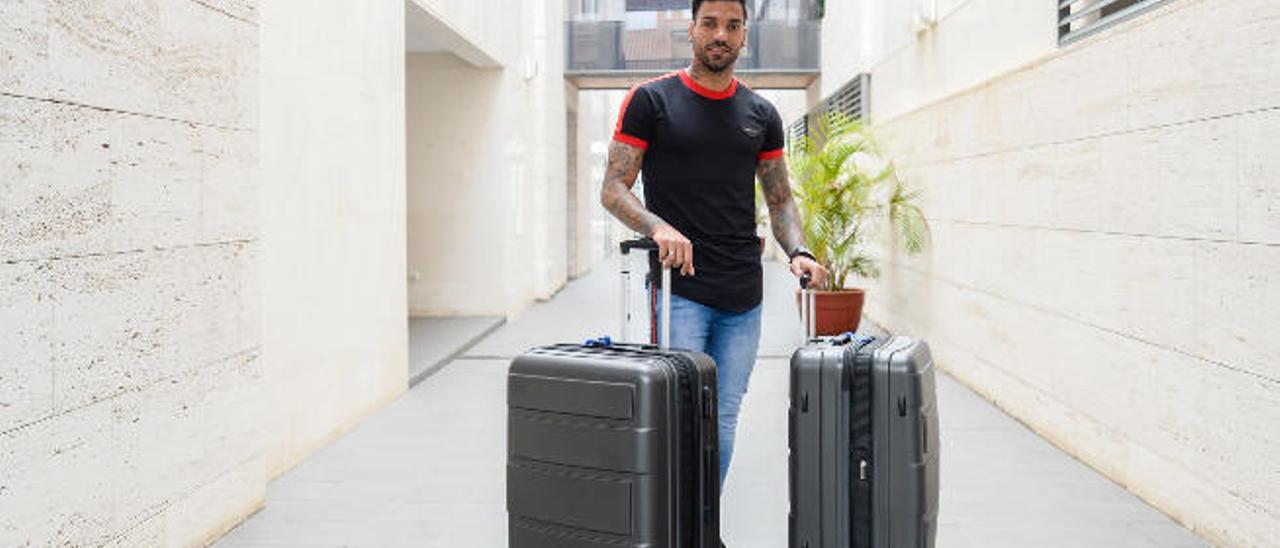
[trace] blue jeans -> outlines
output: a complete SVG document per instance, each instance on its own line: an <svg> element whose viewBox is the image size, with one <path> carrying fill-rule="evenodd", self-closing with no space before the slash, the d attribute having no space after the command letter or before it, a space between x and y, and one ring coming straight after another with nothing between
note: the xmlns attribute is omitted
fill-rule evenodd
<svg viewBox="0 0 1280 548"><path fill-rule="evenodd" d="M720 467L720 483L722 490L732 456L740 406L755 364L761 329L761 309L759 305L750 311L739 313L728 312L673 295L671 299L670 347L705 352L714 359L717 369L717 384Z"/></svg>

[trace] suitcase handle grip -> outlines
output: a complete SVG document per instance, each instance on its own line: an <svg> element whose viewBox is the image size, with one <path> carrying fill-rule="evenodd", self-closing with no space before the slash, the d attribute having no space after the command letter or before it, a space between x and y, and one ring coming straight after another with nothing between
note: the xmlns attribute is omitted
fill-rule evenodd
<svg viewBox="0 0 1280 548"><path fill-rule="evenodd" d="M651 254L656 254L659 248L658 244L652 238L636 238L623 241L618 245L622 256L622 269L621 336L625 339L629 320L629 296L630 272L626 264L626 258L633 249L647 250ZM665 350L669 348L670 334L671 268L661 268L661 317L659 323L659 331L657 341L659 348Z"/></svg>
<svg viewBox="0 0 1280 548"><path fill-rule="evenodd" d="M629 254L631 250L636 249L654 250L655 251L659 249L659 247L653 239L645 237L647 238L636 238L623 241L619 244L620 252L625 255Z"/></svg>
<svg viewBox="0 0 1280 548"><path fill-rule="evenodd" d="M815 291L809 288L812 279L810 273L806 273L800 277L799 282L801 290L801 317L804 329L802 345L807 344L816 337L816 317L815 308L816 300Z"/></svg>

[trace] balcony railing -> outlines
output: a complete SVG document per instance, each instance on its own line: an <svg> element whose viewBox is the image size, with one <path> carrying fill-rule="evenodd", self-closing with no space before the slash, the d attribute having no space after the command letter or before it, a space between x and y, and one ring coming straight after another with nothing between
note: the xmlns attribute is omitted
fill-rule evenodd
<svg viewBox="0 0 1280 548"><path fill-rule="evenodd" d="M667 24L657 24L647 28L628 28L624 21L570 21L566 23L567 72L572 73L624 71L666 71L688 66L693 52L687 38L687 20L673 20ZM762 20L750 22L750 40L740 56L735 69L744 71L818 71L820 67L820 22L815 20Z"/></svg>

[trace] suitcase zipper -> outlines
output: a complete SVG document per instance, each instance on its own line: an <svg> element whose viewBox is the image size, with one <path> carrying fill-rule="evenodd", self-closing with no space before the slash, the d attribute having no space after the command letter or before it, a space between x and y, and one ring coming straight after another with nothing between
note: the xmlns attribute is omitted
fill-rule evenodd
<svg viewBox="0 0 1280 548"><path fill-rule="evenodd" d="M874 480L874 465L871 461L874 454L873 428L875 395L873 391L871 374L873 369L874 345L876 341L863 339L857 347L851 347L845 354L845 369L849 376L848 397L850 459L849 464L849 494L851 501L849 520L849 548L873 548L873 507L872 484Z"/></svg>

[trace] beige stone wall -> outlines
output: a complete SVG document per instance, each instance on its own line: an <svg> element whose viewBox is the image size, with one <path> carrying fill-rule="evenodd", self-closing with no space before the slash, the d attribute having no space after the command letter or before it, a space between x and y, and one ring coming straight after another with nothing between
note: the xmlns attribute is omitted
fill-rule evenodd
<svg viewBox="0 0 1280 548"><path fill-rule="evenodd" d="M477 66L453 52L410 54L407 65L408 216L409 312L414 315L484 314L508 316L519 312L537 299L548 298L567 281L566 104L563 75L562 3L521 3L519 8L502 11L456 3L414 0L439 17L435 27L456 29L460 36L475 39L472 48L487 49L495 55L498 67ZM480 12L491 14L480 27L468 26Z"/></svg>
<svg viewBox="0 0 1280 548"><path fill-rule="evenodd" d="M509 83L501 70L477 70L451 54L410 54L407 67L408 103L408 197L409 263L409 309L411 314L507 314L505 241L513 232L515 199L512 195L511 136L514 105L502 100L503 85ZM487 141L491 146L476 146Z"/></svg>
<svg viewBox="0 0 1280 548"><path fill-rule="evenodd" d="M404 9L403 1L278 0L262 4L261 148L263 183L263 328L267 399L268 469L272 476L287 470L402 393L407 385L405 136Z"/></svg>
<svg viewBox="0 0 1280 548"><path fill-rule="evenodd" d="M212 539L261 505L264 496L260 300L261 243L258 213L257 16L254 2L197 2L186 0L92 3L51 0L0 1L0 546L184 546Z"/></svg>
<svg viewBox="0 0 1280 548"><path fill-rule="evenodd" d="M885 277L870 286L869 313L893 329L926 337L943 367L1046 437L1218 545L1270 547L1280 535L1280 442L1275 434L1280 415L1280 281L1280 160L1273 151L1280 140L1280 56L1276 55L1280 5L1270 0L1179 0L1070 47L1049 49L1034 62L938 101L919 102L898 116L875 117L880 131L908 180L925 191L924 208L934 228L934 251L914 259L888 253ZM936 90L893 87L873 73L874 96L937 96ZM984 13L999 27L1000 12Z"/></svg>
<svg viewBox="0 0 1280 548"><path fill-rule="evenodd" d="M1056 11L1052 3L1024 0L846 0L828 3L823 36L823 70L820 87L822 96L826 97L861 72L872 72L875 80L871 88L872 115L878 119L888 119L925 104L972 87L1040 57L1056 48ZM922 23L923 6L931 2L936 4L937 23L931 26Z"/></svg>

